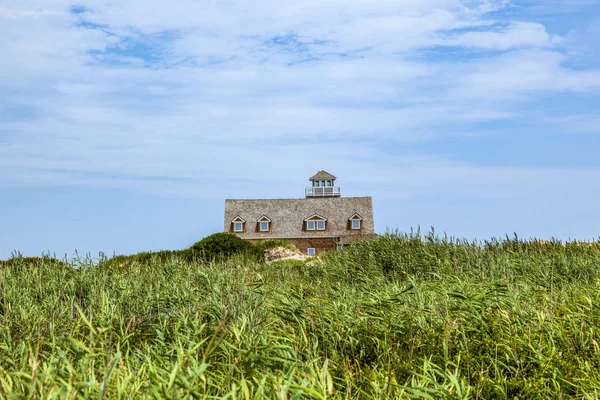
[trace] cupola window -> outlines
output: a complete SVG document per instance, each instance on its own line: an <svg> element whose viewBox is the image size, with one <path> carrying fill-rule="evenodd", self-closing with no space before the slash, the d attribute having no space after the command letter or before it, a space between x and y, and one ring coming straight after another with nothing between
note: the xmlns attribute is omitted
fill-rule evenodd
<svg viewBox="0 0 600 400"><path fill-rule="evenodd" d="M335 186L335 181L337 178L331 174L325 171L320 171L309 179L311 183L311 187L306 188L305 194L307 198L314 197L341 197L341 191L340 187Z"/></svg>

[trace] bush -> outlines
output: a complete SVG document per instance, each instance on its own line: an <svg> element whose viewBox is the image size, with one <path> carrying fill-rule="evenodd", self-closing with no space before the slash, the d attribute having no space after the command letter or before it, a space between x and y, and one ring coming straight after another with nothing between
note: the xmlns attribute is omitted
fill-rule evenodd
<svg viewBox="0 0 600 400"><path fill-rule="evenodd" d="M236 254L247 255L260 261L263 257L263 252L257 247L250 242L230 233L215 233L194 244L190 249L201 258L208 261L219 260L224 259Z"/></svg>
<svg viewBox="0 0 600 400"><path fill-rule="evenodd" d="M275 248L281 247L292 250L297 251L296 246L289 242L282 240L267 240L260 242L256 243L255 246L259 252L263 254L267 250Z"/></svg>

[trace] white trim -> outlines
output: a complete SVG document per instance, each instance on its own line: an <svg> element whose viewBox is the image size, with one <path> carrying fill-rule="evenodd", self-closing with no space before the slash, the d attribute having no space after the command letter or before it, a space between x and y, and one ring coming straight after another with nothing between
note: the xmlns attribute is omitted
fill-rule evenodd
<svg viewBox="0 0 600 400"><path fill-rule="evenodd" d="M350 220L360 220L364 219L357 213L354 213L349 219Z"/></svg>
<svg viewBox="0 0 600 400"><path fill-rule="evenodd" d="M310 216L309 217L304 219L304 221L313 220L320 220L327 221L327 218L324 218L323 216L316 214L314 214Z"/></svg>
<svg viewBox="0 0 600 400"><path fill-rule="evenodd" d="M316 222L318 232L319 231L324 231L326 227L326 221L324 220L317 220ZM319 227L322 222L322 228Z"/></svg>
<svg viewBox="0 0 600 400"><path fill-rule="evenodd" d="M234 232L243 232L244 230L244 222L243 222L238 221L233 223L234 225ZM238 223L241 228L238 231L237 227Z"/></svg>
<svg viewBox="0 0 600 400"><path fill-rule="evenodd" d="M236 222L240 222L244 223L246 222L242 217L238 215L238 216L235 217L232 221L232 223Z"/></svg>
<svg viewBox="0 0 600 400"><path fill-rule="evenodd" d="M270 221L259 221L259 231L262 232L268 232L270 229ZM263 229L263 224L266 224L267 229Z"/></svg>
<svg viewBox="0 0 600 400"><path fill-rule="evenodd" d="M351 229L354 230L359 230L361 229L362 221L361 219L350 219L351 223ZM355 227L354 224L356 222L358 223L358 227Z"/></svg>
<svg viewBox="0 0 600 400"><path fill-rule="evenodd" d="M316 249L314 248L308 248L307 251L307 255L313 257L311 256L315 256L316 252Z"/></svg>
<svg viewBox="0 0 600 400"><path fill-rule="evenodd" d="M258 222L271 222L271 221L266 215L262 215L257 221Z"/></svg>
<svg viewBox="0 0 600 400"><path fill-rule="evenodd" d="M316 227L316 225L317 221L313 220L308 220L310 221L306 221L306 230L309 231L313 231L317 230ZM309 225L311 223L313 224L313 228L310 228Z"/></svg>

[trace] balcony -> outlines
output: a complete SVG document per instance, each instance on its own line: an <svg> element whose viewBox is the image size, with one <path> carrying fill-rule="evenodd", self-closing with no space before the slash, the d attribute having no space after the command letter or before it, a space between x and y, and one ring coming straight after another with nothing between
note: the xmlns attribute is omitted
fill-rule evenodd
<svg viewBox="0 0 600 400"><path fill-rule="evenodd" d="M313 197L341 197L341 187L308 187L305 191L306 198Z"/></svg>

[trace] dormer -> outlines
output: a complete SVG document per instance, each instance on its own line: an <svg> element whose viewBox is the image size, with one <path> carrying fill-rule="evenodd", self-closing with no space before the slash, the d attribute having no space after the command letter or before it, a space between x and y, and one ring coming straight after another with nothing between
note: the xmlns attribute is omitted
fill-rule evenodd
<svg viewBox="0 0 600 400"><path fill-rule="evenodd" d="M321 169L318 173L308 179L311 183L311 187L307 188L305 192L306 198L315 197L340 197L341 193L340 188L335 186L335 181L337 178L333 175Z"/></svg>
<svg viewBox="0 0 600 400"><path fill-rule="evenodd" d="M257 221L257 231L260 232L270 232L271 230L271 222L272 222L266 215L262 215Z"/></svg>
<svg viewBox="0 0 600 400"><path fill-rule="evenodd" d="M244 233L245 231L245 225L246 221L238 215L238 216L231 221L231 232L236 233Z"/></svg>
<svg viewBox="0 0 600 400"><path fill-rule="evenodd" d="M359 214L355 213L348 220L348 227L349 229L354 231L358 231L362 230L362 221L363 219Z"/></svg>
<svg viewBox="0 0 600 400"><path fill-rule="evenodd" d="M325 231L327 228L327 218L317 214L315 214L305 219L304 220L304 231Z"/></svg>

